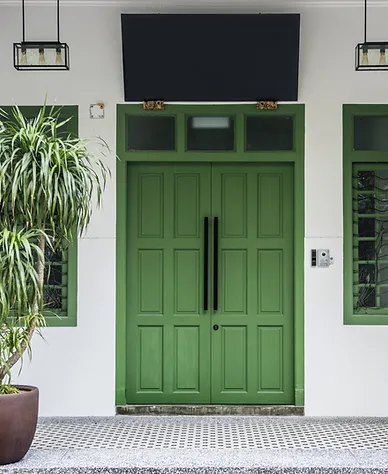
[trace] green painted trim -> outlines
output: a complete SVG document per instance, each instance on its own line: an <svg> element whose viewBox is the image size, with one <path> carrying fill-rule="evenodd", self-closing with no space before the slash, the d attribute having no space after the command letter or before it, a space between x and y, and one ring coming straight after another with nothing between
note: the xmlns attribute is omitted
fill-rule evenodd
<svg viewBox="0 0 388 474"><path fill-rule="evenodd" d="M305 407L304 406L304 388L296 388L295 391L295 406Z"/></svg>
<svg viewBox="0 0 388 474"><path fill-rule="evenodd" d="M343 104L343 220L343 250L344 258L343 263L344 267L343 271L344 299L344 314L343 319L345 325L388 325L388 310L368 310L364 313L355 313L353 302L353 207L352 203L353 193L353 166L357 164L357 168L369 168L368 163L374 163L373 168L377 168L388 165L388 151L357 151L353 149L354 135L353 118L358 115L367 116L388 116L388 105L376 104L364 104L360 105L356 104Z"/></svg>
<svg viewBox="0 0 388 474"><path fill-rule="evenodd" d="M67 298L68 298L67 309L67 313L59 313L57 316L50 313L45 314L48 327L72 327L77 326L77 290L78 286L77 273L78 251L78 245L75 241L68 249L68 261L67 259L68 271ZM63 117L65 118L72 117L72 119L68 124L68 131L77 136L78 132L78 106L59 106L55 108L61 108ZM27 117L32 117L36 116L42 106L18 106ZM0 108L7 113L11 112L13 106L5 106Z"/></svg>
<svg viewBox="0 0 388 474"><path fill-rule="evenodd" d="M343 267L344 319L344 324L352 324L353 308L353 287L352 250L353 246L352 237L352 155L353 130L352 123L354 106L349 106L343 105L343 220Z"/></svg>
<svg viewBox="0 0 388 474"><path fill-rule="evenodd" d="M119 158L116 165L117 187L116 191L117 207L116 251L116 404L121 405L127 403L125 394L126 380L126 253L126 231L127 162L142 162L146 161L159 162L180 162L184 160L190 162L236 162L242 150L218 153L196 153L184 152L184 143L177 140L177 149L181 152L131 152L126 150L126 114L147 115L176 115L181 124L185 115L236 115L236 126L241 126L241 115L292 115L295 119L295 144L293 152L244 152L244 162L294 162L295 249L294 272L295 296L294 301L294 328L295 348L294 352L295 376L295 405L304 406L304 206L304 104L281 104L276 111L257 111L254 104L250 105L167 105L163 111L144 111L141 104L119 104L117 108L117 154Z"/></svg>

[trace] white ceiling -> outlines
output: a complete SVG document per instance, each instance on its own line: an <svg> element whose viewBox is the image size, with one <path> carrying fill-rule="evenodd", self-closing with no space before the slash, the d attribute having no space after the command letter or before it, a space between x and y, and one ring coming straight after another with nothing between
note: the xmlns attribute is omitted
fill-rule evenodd
<svg viewBox="0 0 388 474"><path fill-rule="evenodd" d="M60 0L60 5L65 6L88 6L92 7L105 6L110 6L114 7L119 6L128 8L142 6L142 7L149 6L158 7L159 5L165 7L231 7L242 7L246 6L255 7L265 7L266 9L284 7L291 8L307 6L312 7L347 7L364 6L364 0ZM26 6L38 5L45 6L51 6L55 5L55 0L25 0ZM388 7L388 0L368 0L368 7L377 6L381 6ZM0 0L0 6L21 6L21 0Z"/></svg>

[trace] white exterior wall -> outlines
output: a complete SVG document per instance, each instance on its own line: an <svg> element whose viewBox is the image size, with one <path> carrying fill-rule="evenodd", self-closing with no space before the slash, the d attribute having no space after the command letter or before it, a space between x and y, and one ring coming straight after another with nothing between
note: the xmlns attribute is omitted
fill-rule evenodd
<svg viewBox="0 0 388 474"><path fill-rule="evenodd" d="M388 103L387 72L354 72L354 46L362 39L363 13L360 7L306 7L296 10L302 14L299 101L306 104L305 211L305 405L306 415L345 416L388 416L388 383L386 375L388 356L388 326L343 326L342 269L342 103ZM41 392L41 416L114 415L115 404L115 167L111 157L112 178L105 195L104 208L95 214L88 234L79 241L78 284L78 326L74 328L47 328L44 341L36 338L34 342L34 361L25 367L19 382L39 385ZM115 122L116 104L123 101L120 13L126 9L115 7L62 7L62 40L69 43L71 56L71 72L17 72L12 65L12 43L21 40L19 8L2 6L0 1L0 105L38 105L47 97L49 102L79 106L81 136L101 135L115 151ZM27 39L52 39L55 34L55 16L52 7L35 7L27 8ZM265 10L251 7L205 8L190 9L183 7L160 9L145 2L142 10L133 8L126 11L203 12L253 12ZM388 20L388 8L373 7L369 15L371 40L388 39L384 27ZM309 260L310 248L330 248L336 263L329 269L311 269ZM106 104L106 120L89 120L89 104L101 101ZM53 30L45 30L47 21Z"/></svg>

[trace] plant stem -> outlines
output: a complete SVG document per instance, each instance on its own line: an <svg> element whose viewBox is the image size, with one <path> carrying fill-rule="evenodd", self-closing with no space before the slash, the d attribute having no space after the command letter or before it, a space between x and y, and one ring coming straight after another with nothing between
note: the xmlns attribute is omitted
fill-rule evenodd
<svg viewBox="0 0 388 474"><path fill-rule="evenodd" d="M14 352L9 358L6 364L9 370L20 360L24 353L26 349L28 344L31 340L36 328L37 320L36 317L31 320L31 325L27 328L28 334L27 340L23 341L21 345L21 350ZM42 256L38 255L38 258L36 264L36 270L40 288L43 293L44 276L45 270L45 260L44 256L45 248L45 236L41 235L38 240L38 245L42 253ZM39 298L36 298L33 307L33 314L35 315L39 314L40 310L39 305ZM4 370L0 370L0 382L5 376Z"/></svg>

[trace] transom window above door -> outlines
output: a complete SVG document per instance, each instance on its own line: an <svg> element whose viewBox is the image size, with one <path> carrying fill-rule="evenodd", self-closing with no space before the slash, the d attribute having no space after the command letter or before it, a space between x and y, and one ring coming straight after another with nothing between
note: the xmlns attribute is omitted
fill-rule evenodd
<svg viewBox="0 0 388 474"><path fill-rule="evenodd" d="M295 119L294 115L280 114L276 111L255 111L252 105L252 114L240 113L233 115L218 114L216 110L213 114L174 114L168 113L168 107L163 111L146 111L139 109L138 113L126 115L125 126L126 148L128 152L165 153L166 155L170 153L218 153L223 154L281 152L289 153L295 151Z"/></svg>
<svg viewBox="0 0 388 474"><path fill-rule="evenodd" d="M175 150L175 143L176 127L175 123L176 121L174 116L165 116L127 115L127 146L130 151L152 150L159 151L171 151Z"/></svg>
<svg viewBox="0 0 388 474"><path fill-rule="evenodd" d="M245 126L245 143L246 151L260 151L293 150L294 146L294 122L291 116L278 116L274 117L268 116L252 116L250 117L246 117Z"/></svg>
<svg viewBox="0 0 388 474"><path fill-rule="evenodd" d="M191 116L186 118L186 150L191 151L235 151L235 121L234 117Z"/></svg>

